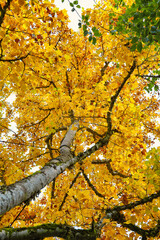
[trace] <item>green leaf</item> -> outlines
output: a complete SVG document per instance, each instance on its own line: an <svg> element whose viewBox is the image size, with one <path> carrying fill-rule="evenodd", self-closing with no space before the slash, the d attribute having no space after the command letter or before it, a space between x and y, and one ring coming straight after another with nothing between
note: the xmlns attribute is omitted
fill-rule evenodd
<svg viewBox="0 0 160 240"><path fill-rule="evenodd" d="M112 30L110 31L112 35L113 34L114 34L118 31L116 30Z"/></svg>
<svg viewBox="0 0 160 240"><path fill-rule="evenodd" d="M73 7L74 7L74 4L70 2L70 6Z"/></svg>
<svg viewBox="0 0 160 240"><path fill-rule="evenodd" d="M151 26L151 33L154 33L152 34L157 33L157 27L155 26Z"/></svg>
<svg viewBox="0 0 160 240"><path fill-rule="evenodd" d="M100 31L95 31L94 34L95 36L100 37L101 35L102 34L98 32Z"/></svg>
<svg viewBox="0 0 160 240"><path fill-rule="evenodd" d="M84 15L86 16L82 15L82 20L88 21L89 17L89 15Z"/></svg>
<svg viewBox="0 0 160 240"><path fill-rule="evenodd" d="M158 91L159 89L158 85L155 85L154 88L155 91Z"/></svg>
<svg viewBox="0 0 160 240"><path fill-rule="evenodd" d="M84 36L87 36L88 35L88 31L86 29L84 32Z"/></svg>
<svg viewBox="0 0 160 240"><path fill-rule="evenodd" d="M97 31L96 27L93 27L92 29L93 33L96 29Z"/></svg>
<svg viewBox="0 0 160 240"><path fill-rule="evenodd" d="M143 43L147 43L149 41L148 37L143 37L142 40Z"/></svg>
<svg viewBox="0 0 160 240"><path fill-rule="evenodd" d="M92 40L92 35L90 35L89 38L89 42L93 41Z"/></svg>
<svg viewBox="0 0 160 240"><path fill-rule="evenodd" d="M75 6L78 8L81 8L81 6L79 5Z"/></svg>
<svg viewBox="0 0 160 240"><path fill-rule="evenodd" d="M83 25L83 31L86 31L87 30L87 26L85 25Z"/></svg>
<svg viewBox="0 0 160 240"><path fill-rule="evenodd" d="M135 12L133 16L134 16L134 20L137 19L139 19L139 14L140 16L139 12Z"/></svg>
<svg viewBox="0 0 160 240"><path fill-rule="evenodd" d="M146 87L143 88L149 93L150 92L148 88Z"/></svg>
<svg viewBox="0 0 160 240"><path fill-rule="evenodd" d="M74 5L78 4L78 1L74 1L73 4L76 4Z"/></svg>
<svg viewBox="0 0 160 240"><path fill-rule="evenodd" d="M140 53L142 50L142 42L138 42L137 47L137 49Z"/></svg>
<svg viewBox="0 0 160 240"><path fill-rule="evenodd" d="M133 37L132 39L132 43L136 43L138 41L138 37Z"/></svg>
<svg viewBox="0 0 160 240"><path fill-rule="evenodd" d="M151 34L150 34L148 38L149 38L150 43L154 42L153 41L153 38Z"/></svg>
<svg viewBox="0 0 160 240"><path fill-rule="evenodd" d="M95 46L96 42L96 38L94 36L92 42Z"/></svg>
<svg viewBox="0 0 160 240"><path fill-rule="evenodd" d="M80 28L82 27L82 23L80 21L78 24L79 29Z"/></svg>
<svg viewBox="0 0 160 240"><path fill-rule="evenodd" d="M154 206L153 209L154 212L158 212L159 210L158 206Z"/></svg>
<svg viewBox="0 0 160 240"><path fill-rule="evenodd" d="M130 49L131 51L135 51L137 47L137 44L136 43L132 45Z"/></svg>
<svg viewBox="0 0 160 240"><path fill-rule="evenodd" d="M155 83L151 82L148 84L148 88L151 92L153 87L154 87L154 84Z"/></svg>
<svg viewBox="0 0 160 240"><path fill-rule="evenodd" d="M110 12L109 17L113 18L111 17L115 16L115 13L111 13Z"/></svg>

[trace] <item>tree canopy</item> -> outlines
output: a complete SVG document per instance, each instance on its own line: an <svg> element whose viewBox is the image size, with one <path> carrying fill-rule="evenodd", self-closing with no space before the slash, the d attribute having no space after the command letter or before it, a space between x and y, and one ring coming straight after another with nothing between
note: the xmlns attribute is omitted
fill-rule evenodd
<svg viewBox="0 0 160 240"><path fill-rule="evenodd" d="M153 43L139 49L138 43L133 50L133 39L128 39L133 31L113 34L111 27L111 16L116 24L117 16L125 15L134 2L129 0L115 8L116 1L102 1L93 8L83 11L84 26L77 33L68 27L69 21L66 10L59 10L52 0L0 0L0 105L1 109L0 122L1 135L0 146L0 212L1 220L0 239L82 239L89 240L100 239L104 240L115 239L159 239L160 235L160 168L159 164L160 147L154 144L160 138L160 124L158 120L160 108L158 84L160 59L159 50ZM78 1L74 1L73 6L78 5ZM159 21L157 13L154 21ZM88 33L90 38L88 42Z"/></svg>
<svg viewBox="0 0 160 240"><path fill-rule="evenodd" d="M133 52L136 48L140 53L143 47L147 47L151 44L160 43L160 1L154 0L155 1L145 0L136 0L136 1L127 6L126 5L124 1L117 1L116 7L120 7L119 6L120 3L124 8L125 6L125 11L122 15L118 16L117 17L117 24L114 24L112 19L111 20L113 24L110 26L114 25L114 27L113 32L119 31L118 32L118 33L122 34L127 34L127 39L132 41L132 45L131 49ZM111 17L116 16L116 14L112 13L110 15Z"/></svg>

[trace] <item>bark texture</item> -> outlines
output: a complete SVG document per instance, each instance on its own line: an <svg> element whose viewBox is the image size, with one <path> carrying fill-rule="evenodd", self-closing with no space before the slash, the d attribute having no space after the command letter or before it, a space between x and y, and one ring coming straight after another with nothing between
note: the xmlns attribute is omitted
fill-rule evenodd
<svg viewBox="0 0 160 240"><path fill-rule="evenodd" d="M78 122L76 121L71 125L62 142L60 148L60 154L58 158L54 159L53 159L48 163L40 170L33 174L7 187L0 192L0 216L14 207L24 202L33 197L40 192L40 190L50 183L52 181L68 167L73 164L73 162L77 161L77 159L73 159L72 156L70 149L70 146L72 142L77 130L79 126ZM63 162L60 165L59 162ZM58 164L57 162L58 159Z"/></svg>
<svg viewBox="0 0 160 240"><path fill-rule="evenodd" d="M21 229L15 228L16 229L9 228L5 228L1 229L0 234L0 239L3 240L28 240L34 240L43 239L47 237L58 237L66 239L75 240L96 240L96 234L93 229L85 229L87 230L77 229L73 228L66 225L56 224L45 224L40 226L25 228L19 228Z"/></svg>

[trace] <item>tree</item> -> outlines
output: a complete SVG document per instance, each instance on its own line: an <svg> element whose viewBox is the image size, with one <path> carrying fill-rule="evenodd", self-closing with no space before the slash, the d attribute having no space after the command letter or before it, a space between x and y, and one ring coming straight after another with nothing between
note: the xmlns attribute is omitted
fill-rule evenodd
<svg viewBox="0 0 160 240"><path fill-rule="evenodd" d="M126 38L131 46L131 51L137 50L141 52L143 48L148 48L149 46L154 44L156 50L159 51L160 35L160 1L154 0L156 1L146 0L137 0L129 5L126 5L124 0L120 1L115 1L115 7L118 8L120 3L124 7L125 11L120 15L114 13L113 11L110 15L111 19L110 18L110 23L111 23L110 27L112 34L125 34ZM148 80L148 84L145 88L148 93L154 88L156 92L160 88L155 83L159 77L159 69L151 72L155 74L145 75L144 78Z"/></svg>
<svg viewBox="0 0 160 240"><path fill-rule="evenodd" d="M137 50L141 52L143 48L149 48L149 46L154 44L156 51L159 51L160 35L160 15L159 11L160 5L160 1L154 0L156 1L148 0L136 0L135 2L131 2L120 0L114 0L111 7L109 17L110 15L109 25L110 33L118 35L123 35L127 41L127 45L129 46L131 51ZM101 37L101 25L97 25L99 27L91 26L90 27L89 14L85 14L87 15L82 15L82 22L80 19L79 25L80 29L83 26L84 37L85 36L89 35L89 41L96 45L97 37ZM149 93L154 88L155 92L159 90L159 86L156 83L159 78L160 71L156 69L150 75L140 76L148 81L148 85L144 89ZM69 3L74 11L79 1L74 1L73 3ZM105 5L103 10L105 11ZM121 9L119 12L119 8Z"/></svg>
<svg viewBox="0 0 160 240"><path fill-rule="evenodd" d="M143 47L147 47L153 43L159 45L160 41L160 10L159 12L160 6L160 1L154 0L155 1L147 0L137 0L130 5L126 5L124 1L120 1L114 1L118 3L114 5L118 8L120 3L125 9L125 11L121 16L117 16L117 22L116 24L113 23L113 19L111 20L113 24L111 24L111 29L114 25L114 29L113 32L114 34L117 30L119 34L127 34L127 39L132 42L131 50L133 51L136 49L140 52L141 52ZM111 18L116 16L114 13L110 13Z"/></svg>
<svg viewBox="0 0 160 240"><path fill-rule="evenodd" d="M144 239L158 239L160 226L159 199L160 195L159 184L159 163L160 147L152 147L155 139L159 138L160 126L157 119L159 106L158 92L148 95L144 89L147 85L147 81L141 77L159 68L159 54L153 46L140 52L136 51L131 52L124 35L115 36L110 33L109 24L112 1L102 2L102 8L89 9L83 16L90 15L90 24L97 29L101 26L101 34L95 45L89 42L83 34L83 30L77 33L67 27L68 19L66 11L59 11L52 1L46 1L5 0L1 1L0 16L1 29L0 34L1 112L1 154L0 163L1 167L0 176L1 183L0 200L1 228L0 239L47 239L55 237L66 239L133 239L140 236ZM8 99L11 95L15 98L11 104ZM121 14L124 8L119 7L117 11ZM13 131L13 122L17 129Z"/></svg>

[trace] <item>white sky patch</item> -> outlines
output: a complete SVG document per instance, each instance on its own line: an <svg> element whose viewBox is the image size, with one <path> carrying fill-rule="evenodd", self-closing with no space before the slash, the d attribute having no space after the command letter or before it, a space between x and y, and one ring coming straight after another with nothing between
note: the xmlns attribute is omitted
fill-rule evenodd
<svg viewBox="0 0 160 240"><path fill-rule="evenodd" d="M55 4L60 10L65 9L66 9L69 16L69 18L71 22L69 23L69 27L76 31L78 31L78 20L81 20L77 13L78 12L81 17L81 15L82 9L93 8L95 4L95 1L93 0L78 0L78 2L81 7L80 9L75 7L76 9L76 11L72 12L72 8L69 4L69 2L68 0L64 0L63 4L62 1L63 0L55 0L54 2ZM72 2L74 1L69 1L71 2Z"/></svg>

